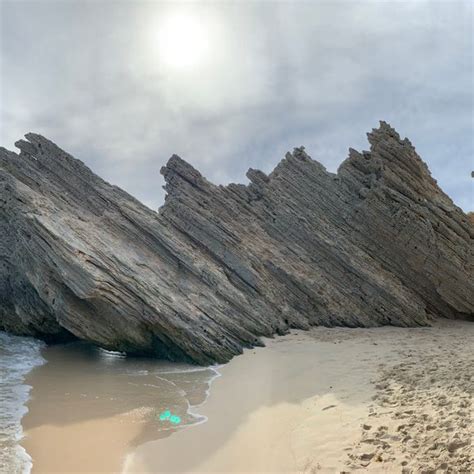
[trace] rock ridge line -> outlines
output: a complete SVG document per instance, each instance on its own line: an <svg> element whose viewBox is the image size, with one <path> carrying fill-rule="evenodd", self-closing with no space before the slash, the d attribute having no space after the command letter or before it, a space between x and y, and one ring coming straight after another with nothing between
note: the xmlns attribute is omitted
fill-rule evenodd
<svg viewBox="0 0 474 474"><path fill-rule="evenodd" d="M386 325L409 326L428 325L434 317L474 319L474 224L468 216L440 189L408 138L402 139L389 124L383 122L368 135L371 150L361 152L351 149L336 174L328 172L301 147L288 154L269 175L251 168L248 173L249 184L215 185L175 154L161 170L165 180L166 202L156 213L122 190L104 181L82 163L39 134L30 133L16 143L20 154L0 148L0 329L53 342L79 338L111 350L205 364L226 362L245 348L262 344L261 337L316 325L362 327Z"/></svg>

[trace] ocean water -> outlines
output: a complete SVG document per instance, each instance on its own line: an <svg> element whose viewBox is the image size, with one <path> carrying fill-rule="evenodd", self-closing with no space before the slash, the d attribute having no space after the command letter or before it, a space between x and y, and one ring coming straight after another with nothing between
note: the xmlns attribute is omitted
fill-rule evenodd
<svg viewBox="0 0 474 474"><path fill-rule="evenodd" d="M31 467L31 458L20 445L23 434L21 420L27 411L26 405L31 387L25 384L24 378L32 369L45 363L45 359L41 356L42 342L33 339L13 336L0 332L0 473L10 474L25 473L29 472Z"/></svg>
<svg viewBox="0 0 474 474"><path fill-rule="evenodd" d="M118 416L125 423L138 423L142 430L130 449L142 443L172 435L176 431L206 421L206 417L199 415L199 407L207 400L212 382L220 375L218 367L201 367L143 358L127 357L123 354L107 351L81 342L50 346L33 339L11 336L0 332L0 474L28 473L35 462L41 463L42 452L33 453L34 460L21 445L23 431L43 426L67 426L80 424L89 420ZM57 440L52 442L59 448L70 449L59 431ZM159 416L169 411L180 422L176 423ZM91 433L91 439L97 435L97 443L100 443L100 434ZM25 384L25 377L34 369L27 379L31 386Z"/></svg>

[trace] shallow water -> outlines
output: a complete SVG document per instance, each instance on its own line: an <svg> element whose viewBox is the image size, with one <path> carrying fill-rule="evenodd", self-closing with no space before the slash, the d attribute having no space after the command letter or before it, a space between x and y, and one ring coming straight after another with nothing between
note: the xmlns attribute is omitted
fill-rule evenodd
<svg viewBox="0 0 474 474"><path fill-rule="evenodd" d="M25 383L24 378L33 368L42 365L45 361L41 354L42 343L33 339L12 336L0 331L0 472L12 474L30 471L31 459L20 445L20 441L23 435L21 420L27 411L26 405L31 387Z"/></svg>
<svg viewBox="0 0 474 474"><path fill-rule="evenodd" d="M126 357L122 354L106 351L84 343L74 343L47 347L33 339L17 338L1 333L0 346L2 383L0 387L1 414L0 421L1 472L28 472L31 467L31 459L19 443L22 433L22 424L25 431L31 432L46 425L56 428L57 440L53 437L44 445L68 448L61 435L70 425L76 426L93 420L110 418L118 419L125 429L127 424L133 425L135 435L126 443L130 449L144 442L171 435L174 431L205 421L205 417L198 415L198 407L207 399L211 382L219 375L218 367L200 367L141 358ZM168 410L173 415L179 417L179 423L171 423L169 419L160 420L160 414ZM38 448L38 452L33 452L33 464L40 463L43 449ZM73 450L80 456L81 446L76 445ZM29 450L29 440L25 439L22 444ZM96 435L98 443L102 434L94 433L92 437ZM26 381L32 388L25 384L24 377L30 372ZM114 434L106 433L109 438Z"/></svg>

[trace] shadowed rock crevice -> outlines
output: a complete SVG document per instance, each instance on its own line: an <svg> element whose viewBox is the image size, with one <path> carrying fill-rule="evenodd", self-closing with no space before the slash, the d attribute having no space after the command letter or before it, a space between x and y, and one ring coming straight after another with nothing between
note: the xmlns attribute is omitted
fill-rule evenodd
<svg viewBox="0 0 474 474"><path fill-rule="evenodd" d="M473 319L473 223L441 190L409 141L383 122L368 135L371 150L360 153L353 149L334 175L299 148L287 154L270 175L252 169L248 170L249 185L215 186L175 154L162 169L168 197L157 214L122 190L103 181L79 161L42 136L31 133L17 143L20 155L0 148L0 329L54 340L70 334L109 349L200 363L226 362L245 347L261 344L260 337L314 325L364 327L390 324L401 326L427 325L433 316Z"/></svg>

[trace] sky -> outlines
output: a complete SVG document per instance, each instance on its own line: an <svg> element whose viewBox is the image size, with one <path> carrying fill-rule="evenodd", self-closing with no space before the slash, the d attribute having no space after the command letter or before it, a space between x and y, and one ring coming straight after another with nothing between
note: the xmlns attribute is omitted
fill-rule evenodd
<svg viewBox="0 0 474 474"><path fill-rule="evenodd" d="M444 191L465 211L474 211L474 142L473 1L371 1L243 2L173 2L93 0L34 1L0 0L0 145L14 150L14 142L30 131L39 132L82 161L109 182L120 186L155 210L164 201L163 179L159 171L173 153L180 155L214 183L249 182L244 175L250 166L269 173L290 149L304 144L307 152L333 172L348 155L348 148L368 149L366 133L384 119L411 140Z"/></svg>

